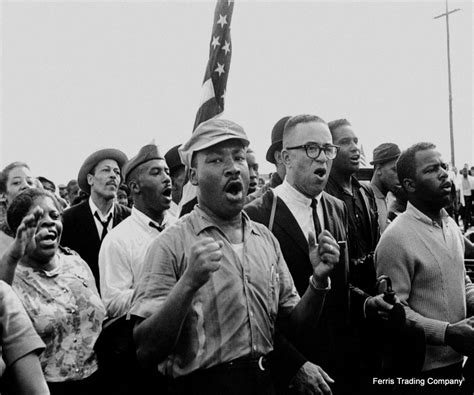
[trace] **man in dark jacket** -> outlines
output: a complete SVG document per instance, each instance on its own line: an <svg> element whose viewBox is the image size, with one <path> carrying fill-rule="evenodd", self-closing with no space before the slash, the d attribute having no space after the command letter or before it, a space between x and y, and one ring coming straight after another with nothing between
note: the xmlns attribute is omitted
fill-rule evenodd
<svg viewBox="0 0 474 395"><path fill-rule="evenodd" d="M60 244L75 250L85 260L92 270L98 289L100 285L99 277L98 256L102 241L108 231L130 215L130 209L115 202L117 191L121 181L121 169L127 160L127 156L121 151L114 149L102 149L90 155L79 169L78 180L79 187L91 196L87 200L66 210L63 216L63 231Z"/></svg>
<svg viewBox="0 0 474 395"><path fill-rule="evenodd" d="M367 298L361 291L352 289L350 293L347 249L347 210L343 202L324 192L332 161L336 156L339 148L334 145L327 124L319 117L312 115L299 115L289 119L286 123L283 135L282 159L286 167L286 177L282 184L244 207L251 219L268 226L280 243L283 255L292 275L298 292L303 292L307 285L311 270L308 245L312 234L318 235L324 229L328 230L339 243L341 247L340 261L331 275L331 291L328 295L317 330L295 341L301 351L313 362L321 365L335 381L326 380L326 384L330 384L334 393L358 393L359 378L358 339L356 335L354 323L350 321L350 312L360 320L364 317L364 301L366 309L388 311L392 306L384 302L381 296Z"/></svg>

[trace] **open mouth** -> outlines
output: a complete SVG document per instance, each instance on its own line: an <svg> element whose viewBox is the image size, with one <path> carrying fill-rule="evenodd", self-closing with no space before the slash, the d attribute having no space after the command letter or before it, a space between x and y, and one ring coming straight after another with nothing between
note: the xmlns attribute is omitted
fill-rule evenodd
<svg viewBox="0 0 474 395"><path fill-rule="evenodd" d="M327 172L326 168L317 168L314 172L314 174L321 178L324 178Z"/></svg>
<svg viewBox="0 0 474 395"><path fill-rule="evenodd" d="M350 157L351 162L355 163L355 162L359 163L360 157L360 155L358 154L356 155L354 155Z"/></svg>
<svg viewBox="0 0 474 395"><path fill-rule="evenodd" d="M224 191L228 200L235 201L240 201L243 197L243 186L241 182L239 181L229 181L224 189Z"/></svg>
<svg viewBox="0 0 474 395"><path fill-rule="evenodd" d="M441 185L441 189L445 190L446 191L451 192L452 185L451 181L447 181Z"/></svg>
<svg viewBox="0 0 474 395"><path fill-rule="evenodd" d="M172 194L172 189L168 187L163 190L162 195L168 198L171 198Z"/></svg>
<svg viewBox="0 0 474 395"><path fill-rule="evenodd" d="M55 247L58 239L58 234L53 230L41 230L36 236L37 244L42 248L50 248Z"/></svg>
<svg viewBox="0 0 474 395"><path fill-rule="evenodd" d="M112 186L116 188L117 188L117 186L116 182L112 181L109 182L108 183L107 181L106 186Z"/></svg>

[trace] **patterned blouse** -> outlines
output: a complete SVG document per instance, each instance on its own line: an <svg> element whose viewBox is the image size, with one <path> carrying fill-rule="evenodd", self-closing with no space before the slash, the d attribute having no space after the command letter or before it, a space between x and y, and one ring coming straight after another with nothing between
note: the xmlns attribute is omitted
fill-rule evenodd
<svg viewBox="0 0 474 395"><path fill-rule="evenodd" d="M89 267L76 253L59 249L57 256L57 267L50 272L21 265L17 266L13 286L31 319L36 330L46 345L46 350L39 356L46 382L60 382L68 380L80 380L89 376L97 370L97 359L93 348L102 328L102 323L105 316L105 309L97 290L93 276Z"/></svg>

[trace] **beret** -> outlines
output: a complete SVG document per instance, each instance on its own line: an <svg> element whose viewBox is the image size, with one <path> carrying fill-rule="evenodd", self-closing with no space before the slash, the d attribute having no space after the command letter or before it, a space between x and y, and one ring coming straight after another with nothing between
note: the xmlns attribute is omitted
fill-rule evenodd
<svg viewBox="0 0 474 395"><path fill-rule="evenodd" d="M123 168L122 173L124 182L128 182L127 178L134 169L140 165L151 160L158 159L165 159L163 155L160 152L158 148L155 144L149 144L144 146L139 150L138 154L126 162Z"/></svg>

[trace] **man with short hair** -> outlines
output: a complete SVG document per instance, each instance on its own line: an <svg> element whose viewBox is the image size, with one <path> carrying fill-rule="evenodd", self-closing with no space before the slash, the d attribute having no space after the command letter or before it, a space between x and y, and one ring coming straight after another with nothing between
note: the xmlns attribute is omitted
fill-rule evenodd
<svg viewBox="0 0 474 395"><path fill-rule="evenodd" d="M311 266L308 243L310 233L318 235L323 230L329 231L342 246L347 244L347 210L343 202L323 191L331 168L332 161L336 158L338 147L332 144L332 137L326 122L317 116L304 114L289 118L285 125L283 135L282 159L286 169L286 176L282 184L271 190L245 207L250 218L269 227L279 242L297 289L301 294L305 291L308 277L311 273ZM326 370L335 382L319 377L319 391L330 387L335 394L346 393L358 393L361 377L358 345L360 340L357 335L358 321L364 320L364 305L373 310L391 310L392 306L384 302L381 296L367 298L349 287L349 277L347 251L343 248L337 267L331 274L332 291L328 294L321 318L316 331L302 339L297 339L297 344L306 357Z"/></svg>
<svg viewBox="0 0 474 395"><path fill-rule="evenodd" d="M396 162L400 154L400 149L395 143L383 143L376 147L373 152L373 160L369 163L374 166L374 170L370 185L373 191L377 208L379 230L381 235L389 223L388 218L388 208L395 199L395 194L400 187L396 170Z"/></svg>
<svg viewBox="0 0 474 395"><path fill-rule="evenodd" d="M251 221L242 210L249 181L245 152L249 142L242 128L233 122L222 119L212 119L199 125L188 142L180 148L181 157L189 169L190 182L197 187L198 204L191 213L153 241L145 258L146 262L130 313L138 318L134 332L138 358L144 363L158 366L159 370L174 378L171 385L175 393L198 394L274 394L274 388L264 361L273 348L273 336L277 317L285 328L297 336L305 326L316 323L330 285L328 276L339 257L339 247L327 230L321 234L317 248L313 236L309 248L313 270L307 290L300 300L276 240L264 226Z"/></svg>
<svg viewBox="0 0 474 395"><path fill-rule="evenodd" d="M472 220L472 205L473 199L472 194L472 190L474 190L474 177L471 175L469 175L468 165L466 164L461 171L461 186L463 197L464 206L463 207L463 216L462 216L464 228L464 232L467 232L471 224Z"/></svg>
<svg viewBox="0 0 474 395"><path fill-rule="evenodd" d="M474 286L466 275L464 264L464 240L461 232L444 208L450 199L451 185L445 165L435 145L430 143L418 143L403 151L397 163L398 178L408 197L407 209L387 229L382 236L376 250L376 266L378 275L387 275L391 278L393 287L405 308L407 318L418 323L424 328L426 339L426 349L424 363L420 377L426 379L462 379L463 355L474 355ZM439 394L447 393L445 386L416 387L420 393ZM455 388L450 386L449 393L459 393L451 391Z"/></svg>
<svg viewBox="0 0 474 395"><path fill-rule="evenodd" d="M130 215L107 234L100 248L99 261L101 293L107 312L109 322L105 324L101 337L102 359L106 365L106 371L112 379L117 374L117 380L111 382L112 387L107 388L111 394L125 394L144 393L146 377L142 377L136 358L132 335L133 325L126 318L144 261L145 254L150 243L165 229L177 220L168 213L171 201L171 182L168 167L163 156L156 145L150 144L141 148L137 155L123 165L123 178L133 197L134 205Z"/></svg>
<svg viewBox="0 0 474 395"><path fill-rule="evenodd" d="M102 149L91 154L84 162L81 167L77 178L79 187L90 195L89 199L66 210L63 216L63 231L60 244L74 250L83 258L90 267L94 276L98 289L100 285L99 277L98 258L100 246L107 232L117 225L130 214L130 209L115 202L117 190L120 184L121 178L120 172L122 167L127 160L126 154L116 149Z"/></svg>
<svg viewBox="0 0 474 395"><path fill-rule="evenodd" d="M259 165L256 158L255 152L250 148L248 148L246 154L246 158L249 170L249 183L248 194L254 193L257 189L258 178L259 174Z"/></svg>
<svg viewBox="0 0 474 395"><path fill-rule="evenodd" d="M71 206L75 204L74 202L78 197L80 193L80 189L77 180L73 179L68 182L66 187L67 189L67 200Z"/></svg>

